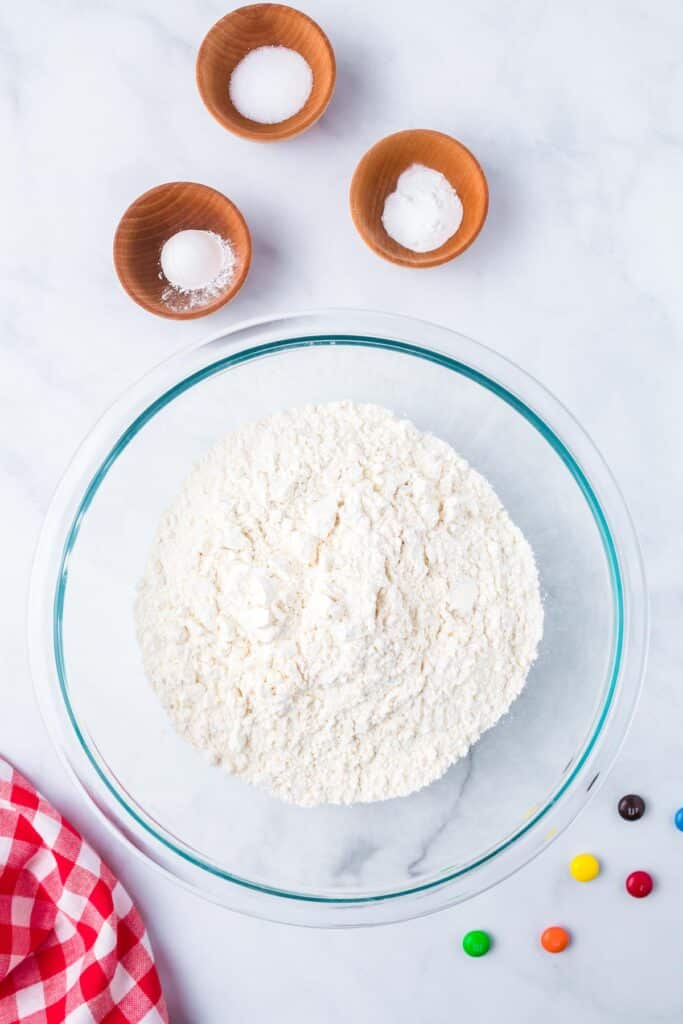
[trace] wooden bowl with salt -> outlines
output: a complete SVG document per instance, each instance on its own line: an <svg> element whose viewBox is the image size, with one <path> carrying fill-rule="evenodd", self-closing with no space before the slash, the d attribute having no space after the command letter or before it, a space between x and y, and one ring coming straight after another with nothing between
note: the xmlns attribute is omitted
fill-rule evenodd
<svg viewBox="0 0 683 1024"><path fill-rule="evenodd" d="M113 251L114 265L121 284L130 297L145 310L162 317L183 320L199 318L214 312L234 298L246 279L251 261L251 238L246 222L238 208L223 194L206 185L190 182L172 182L157 186L138 197L123 214L115 233ZM211 231L230 244L235 260L234 272L226 284L204 302L197 304L195 299L177 293L165 278L161 270L160 257L163 244L178 232L185 230Z"/></svg>
<svg viewBox="0 0 683 1024"><path fill-rule="evenodd" d="M336 76L336 64L333 48L319 25L304 13L282 4L261 3L242 7L224 16L209 30L200 47L196 67L196 80L201 97L208 110L223 127L243 138L263 142L279 141L297 135L311 127L323 114L333 94ZM232 73L247 54L261 47L284 47L300 54L310 66L313 77L311 92L301 109L293 115L275 123L262 123L249 119L239 112L231 100L229 86Z"/></svg>
<svg viewBox="0 0 683 1024"><path fill-rule="evenodd" d="M488 210L488 186L483 170L474 156L464 145L450 136L434 130L415 129L396 132L378 141L361 159L354 173L350 189L350 204L353 221L360 235L371 249L386 260L407 267L423 268L437 266L455 258L471 245L483 226ZM463 207L462 221L454 234L436 249L426 252L414 252L395 241L387 232L381 220L386 199L395 190L399 176L413 164L421 164L440 172L457 192Z"/></svg>

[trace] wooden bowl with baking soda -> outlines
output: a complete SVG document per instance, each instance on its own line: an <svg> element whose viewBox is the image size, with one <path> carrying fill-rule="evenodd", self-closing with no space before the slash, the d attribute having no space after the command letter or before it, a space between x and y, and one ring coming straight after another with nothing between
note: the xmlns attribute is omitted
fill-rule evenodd
<svg viewBox="0 0 683 1024"><path fill-rule="evenodd" d="M380 140L363 156L354 173L350 189L350 204L353 221L359 233L368 246L381 257L401 266L421 268L437 266L455 258L471 245L483 226L488 211L488 186L483 170L474 156L464 145L446 134L432 130L416 129L397 132ZM423 174L427 168L443 176L442 184L448 193L456 192L455 204L459 199L459 224L447 239L426 251L416 251L389 234L385 225L388 198L400 191L399 178L416 165ZM415 198L424 201L422 206L411 201L414 197L409 196L403 203L407 230L412 228L418 232L421 225L412 223L423 209L426 231L430 226L429 219L434 213L434 205L429 205L429 196L419 195Z"/></svg>
<svg viewBox="0 0 683 1024"><path fill-rule="evenodd" d="M191 182L171 182L154 187L136 199L123 214L115 234L113 250L114 265L123 288L138 305L157 316L180 320L200 318L214 312L234 298L246 279L251 261L251 238L246 222L238 208L223 194L205 185ZM205 265L208 255L210 278L205 281L191 279ZM167 277L162 266L162 252L166 254L165 266L172 279Z"/></svg>
<svg viewBox="0 0 683 1024"><path fill-rule="evenodd" d="M328 38L316 22L302 12L281 4L262 3L239 8L220 19L210 30L200 46L196 67L197 85L204 104L217 121L228 130L244 138L264 142L280 141L299 134L312 126L322 116L330 101L335 86L336 68L334 52Z"/></svg>

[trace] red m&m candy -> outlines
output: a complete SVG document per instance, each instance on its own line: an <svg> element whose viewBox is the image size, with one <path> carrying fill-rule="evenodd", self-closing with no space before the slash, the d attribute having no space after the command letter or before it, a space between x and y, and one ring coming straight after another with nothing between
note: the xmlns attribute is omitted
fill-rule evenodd
<svg viewBox="0 0 683 1024"><path fill-rule="evenodd" d="M632 896L636 898L643 898L647 896L651 893L653 886L653 879L649 873L641 870L630 873L625 882L627 892Z"/></svg>

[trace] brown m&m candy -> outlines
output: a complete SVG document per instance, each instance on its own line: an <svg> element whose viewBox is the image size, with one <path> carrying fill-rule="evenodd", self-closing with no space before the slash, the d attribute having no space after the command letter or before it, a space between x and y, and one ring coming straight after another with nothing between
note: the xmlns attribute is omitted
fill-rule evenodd
<svg viewBox="0 0 683 1024"><path fill-rule="evenodd" d="M641 819L645 811L645 802L639 795L633 794L629 794L622 797L618 804L618 812L623 819L629 821Z"/></svg>

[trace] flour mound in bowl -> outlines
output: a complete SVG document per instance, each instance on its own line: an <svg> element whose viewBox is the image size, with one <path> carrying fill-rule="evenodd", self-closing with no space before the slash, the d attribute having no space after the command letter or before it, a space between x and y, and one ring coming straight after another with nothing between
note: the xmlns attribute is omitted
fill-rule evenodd
<svg viewBox="0 0 683 1024"><path fill-rule="evenodd" d="M447 444L379 406L339 402L290 410L246 425L213 447L192 471L175 501L163 515L136 601L137 632L147 674L178 731L225 769L285 800L304 805L374 801L409 794L441 776L506 711L522 689L542 635L543 616L537 571L531 547L505 511L489 483Z"/></svg>

